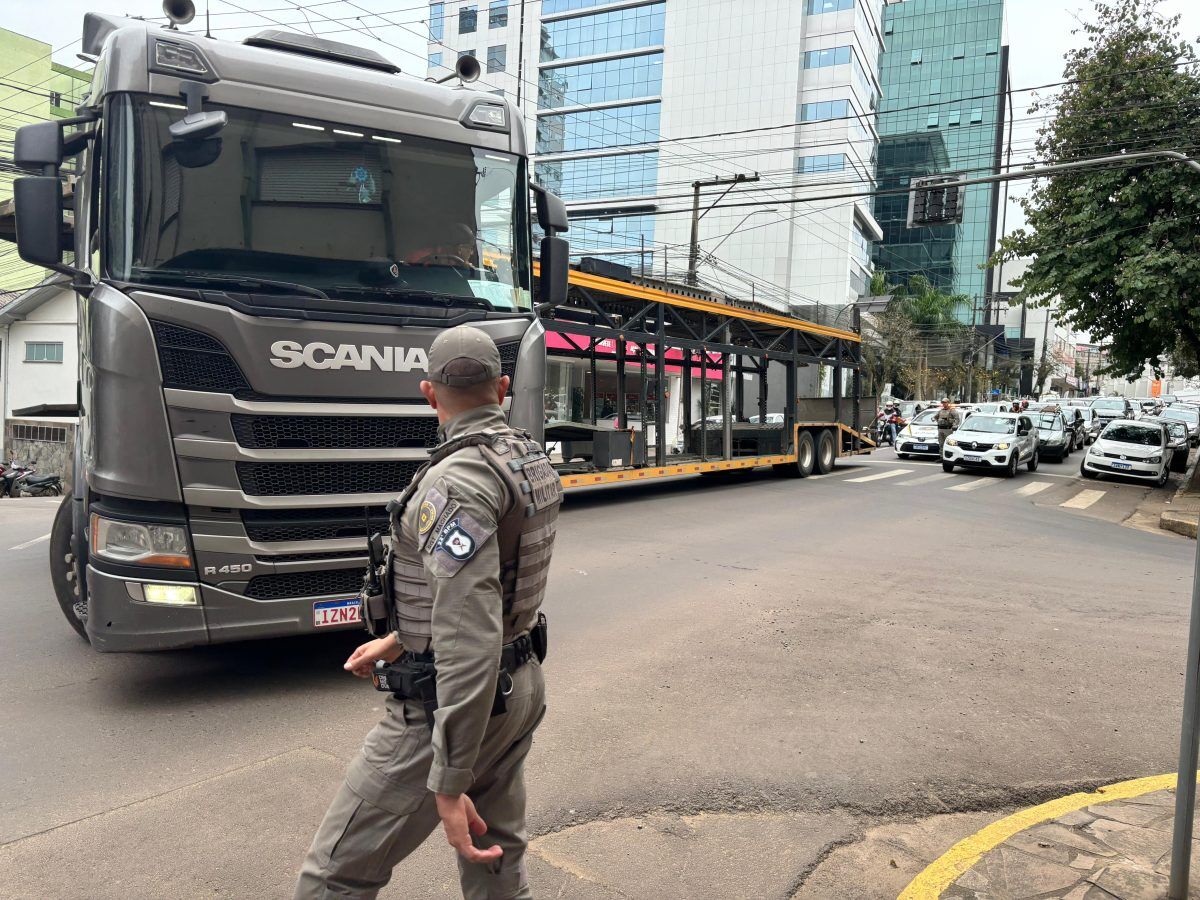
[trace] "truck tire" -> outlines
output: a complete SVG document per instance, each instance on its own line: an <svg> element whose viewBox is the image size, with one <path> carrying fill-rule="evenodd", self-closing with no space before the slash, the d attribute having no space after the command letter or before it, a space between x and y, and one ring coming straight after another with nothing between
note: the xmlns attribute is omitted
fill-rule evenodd
<svg viewBox="0 0 1200 900"><path fill-rule="evenodd" d="M817 440L816 451L816 469L819 474L827 474L833 471L836 461L836 451L833 434L827 429L820 432Z"/></svg>
<svg viewBox="0 0 1200 900"><path fill-rule="evenodd" d="M808 477L812 473L815 463L815 448L811 434L807 432L799 432L796 449L797 458L795 462L780 464L773 467L776 472L787 477L802 478Z"/></svg>
<svg viewBox="0 0 1200 900"><path fill-rule="evenodd" d="M67 491L60 503L53 522L49 545L49 556L51 580L58 605L70 625L84 640L88 640L86 629L87 607L83 568L79 563L80 555L73 546L73 496Z"/></svg>

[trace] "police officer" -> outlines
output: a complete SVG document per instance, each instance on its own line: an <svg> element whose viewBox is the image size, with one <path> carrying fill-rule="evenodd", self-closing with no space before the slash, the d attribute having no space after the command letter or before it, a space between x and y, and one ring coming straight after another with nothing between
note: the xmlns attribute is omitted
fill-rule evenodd
<svg viewBox="0 0 1200 900"><path fill-rule="evenodd" d="M437 336L429 352L428 378L420 389L439 417L441 443L401 497L391 505L391 633L358 647L344 665L353 674L369 678L376 664L430 665L436 670L436 696L431 704L399 693L387 698L385 718L369 733L324 818L303 863L296 898L373 897L389 881L393 867L422 843L441 820L447 840L457 851L464 898L530 898L524 856L526 851L524 761L546 706L539 655L544 654L544 619L539 615L553 544L562 485L540 446L525 433L510 428L500 407L509 386L493 339L476 327L460 326Z"/></svg>
<svg viewBox="0 0 1200 900"><path fill-rule="evenodd" d="M953 408L952 401L947 397L943 397L940 402L940 407L934 416L937 426L939 447L944 447L946 440L959 424L959 417L957 411Z"/></svg>

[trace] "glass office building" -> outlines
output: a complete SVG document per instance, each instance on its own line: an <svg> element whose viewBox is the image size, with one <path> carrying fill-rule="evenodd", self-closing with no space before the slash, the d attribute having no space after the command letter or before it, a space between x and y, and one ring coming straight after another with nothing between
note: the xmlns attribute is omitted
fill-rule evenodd
<svg viewBox="0 0 1200 900"><path fill-rule="evenodd" d="M876 182L881 190L907 187L911 179L928 175L958 173L971 177L999 171L1005 126L1004 97L1008 84L1007 47L1002 44L1003 0L906 0L887 4L883 16L885 50L880 68L883 93L878 116L879 145ZM996 243L999 189L993 185L967 186L964 219L960 225L906 228L908 198L906 194L876 196L874 210L884 236L873 252L876 267L886 269L892 281L902 282L919 273L947 292L969 294L978 310L978 322L983 322L989 274L978 267L987 259ZM972 308L964 308L959 317L970 322Z"/></svg>

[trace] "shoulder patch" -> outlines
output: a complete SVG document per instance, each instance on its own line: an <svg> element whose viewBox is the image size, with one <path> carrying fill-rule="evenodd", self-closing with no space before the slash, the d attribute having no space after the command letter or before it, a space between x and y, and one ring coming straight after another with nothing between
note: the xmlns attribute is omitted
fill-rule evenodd
<svg viewBox="0 0 1200 900"><path fill-rule="evenodd" d="M418 516L418 531L420 535L425 535L432 527L437 517L437 512L435 506L429 499L424 499L420 505Z"/></svg>
<svg viewBox="0 0 1200 900"><path fill-rule="evenodd" d="M482 525L472 516L464 510L456 509L455 514L441 524L426 546L427 552L431 554L433 574L443 577L451 577L464 567L476 554L479 548L497 530Z"/></svg>
<svg viewBox="0 0 1200 900"><path fill-rule="evenodd" d="M450 500L438 487L434 486L427 491L419 506L417 515L418 545L440 523L457 509L458 504Z"/></svg>

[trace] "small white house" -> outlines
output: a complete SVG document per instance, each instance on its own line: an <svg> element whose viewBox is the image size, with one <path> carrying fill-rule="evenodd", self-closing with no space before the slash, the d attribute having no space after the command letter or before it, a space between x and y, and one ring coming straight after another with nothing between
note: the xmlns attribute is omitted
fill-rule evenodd
<svg viewBox="0 0 1200 900"><path fill-rule="evenodd" d="M65 277L56 275L0 307L0 395L3 401L4 425L0 459L14 458L33 465L41 472L62 474L65 487L69 482L77 409L78 352L76 295Z"/></svg>

